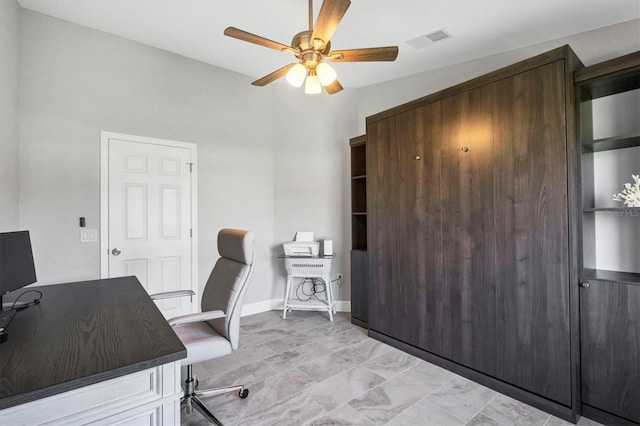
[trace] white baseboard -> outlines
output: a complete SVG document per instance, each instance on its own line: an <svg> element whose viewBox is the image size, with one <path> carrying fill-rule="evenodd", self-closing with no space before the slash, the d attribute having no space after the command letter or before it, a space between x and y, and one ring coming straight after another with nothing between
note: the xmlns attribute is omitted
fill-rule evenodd
<svg viewBox="0 0 640 426"><path fill-rule="evenodd" d="M349 301L336 301L336 310L339 312L351 312L351 302Z"/></svg>
<svg viewBox="0 0 640 426"><path fill-rule="evenodd" d="M283 299L272 299L248 304L244 304L242 308L242 316L246 316L278 309L282 310L283 304Z"/></svg>
<svg viewBox="0 0 640 426"><path fill-rule="evenodd" d="M243 305L242 312L242 316L246 316L268 311L275 310L282 310L284 303L284 299L271 299L269 300L261 301ZM351 306L350 301L336 301L336 311L341 312L351 312Z"/></svg>

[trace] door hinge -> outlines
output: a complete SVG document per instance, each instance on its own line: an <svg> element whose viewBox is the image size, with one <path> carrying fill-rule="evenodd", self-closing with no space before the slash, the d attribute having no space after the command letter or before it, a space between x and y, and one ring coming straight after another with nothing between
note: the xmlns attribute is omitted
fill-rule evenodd
<svg viewBox="0 0 640 426"><path fill-rule="evenodd" d="M192 173L193 165L195 163L190 162L185 164L189 165L189 169L190 173Z"/></svg>

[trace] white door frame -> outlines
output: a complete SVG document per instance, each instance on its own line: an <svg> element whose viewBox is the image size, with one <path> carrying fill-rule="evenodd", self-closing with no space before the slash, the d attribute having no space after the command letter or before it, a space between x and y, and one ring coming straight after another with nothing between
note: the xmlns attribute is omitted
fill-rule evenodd
<svg viewBox="0 0 640 426"><path fill-rule="evenodd" d="M182 148L190 150L192 154L191 191L190 197L191 203L191 227L192 231L191 246L191 288L196 294L196 304L198 299L198 273L197 262L198 258L197 247L197 166L197 144L191 143L124 134L105 131L101 131L101 179L100 184L101 188L100 241L100 278L109 278L109 243L108 239L109 233L109 139L116 139L135 142Z"/></svg>

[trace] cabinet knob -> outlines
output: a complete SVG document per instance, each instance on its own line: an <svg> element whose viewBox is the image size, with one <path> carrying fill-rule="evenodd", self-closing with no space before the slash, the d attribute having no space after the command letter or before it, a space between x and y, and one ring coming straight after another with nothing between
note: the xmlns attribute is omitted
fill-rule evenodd
<svg viewBox="0 0 640 426"><path fill-rule="evenodd" d="M416 160L421 160L421 156L418 155L416 156L415 157Z"/></svg>
<svg viewBox="0 0 640 426"><path fill-rule="evenodd" d="M581 287L585 288L589 288L590 287L590 283L588 282L582 282L581 285Z"/></svg>

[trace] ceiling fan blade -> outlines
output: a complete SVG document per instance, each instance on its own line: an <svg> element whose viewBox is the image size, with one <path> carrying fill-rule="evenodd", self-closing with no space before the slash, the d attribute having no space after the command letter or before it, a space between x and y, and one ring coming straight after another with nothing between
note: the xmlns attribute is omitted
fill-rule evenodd
<svg viewBox="0 0 640 426"><path fill-rule="evenodd" d="M269 48L281 51L291 49L290 46L285 45L239 29L234 27L229 27L225 29L224 34L227 36Z"/></svg>
<svg viewBox="0 0 640 426"><path fill-rule="evenodd" d="M334 82L324 87L328 94L334 94L342 90L343 90L343 88L340 83L336 79Z"/></svg>
<svg viewBox="0 0 640 426"><path fill-rule="evenodd" d="M289 70L295 65L295 63L291 63L251 83L252 85L257 86L264 86L286 75Z"/></svg>
<svg viewBox="0 0 640 426"><path fill-rule="evenodd" d="M395 61L398 54L398 46L389 46L387 47L365 48L360 49L342 50L333 51L328 55L329 59L335 62L354 62L377 61Z"/></svg>
<svg viewBox="0 0 640 426"><path fill-rule="evenodd" d="M311 41L318 39L322 40L324 44L328 43L351 3L351 0L324 0L322 5L312 34Z"/></svg>

